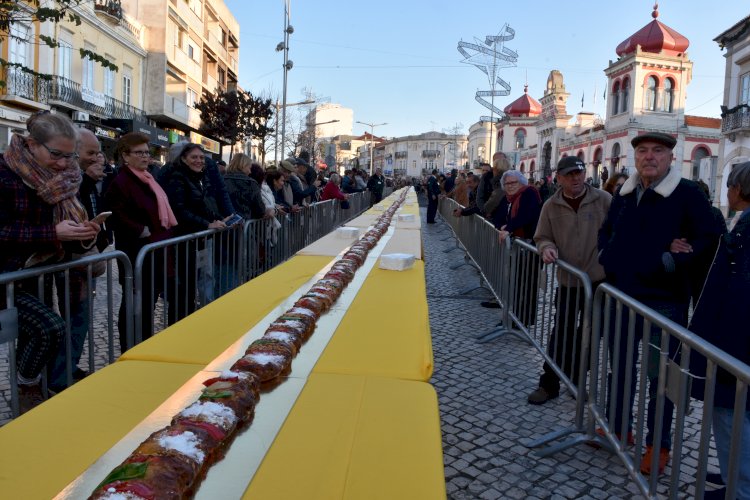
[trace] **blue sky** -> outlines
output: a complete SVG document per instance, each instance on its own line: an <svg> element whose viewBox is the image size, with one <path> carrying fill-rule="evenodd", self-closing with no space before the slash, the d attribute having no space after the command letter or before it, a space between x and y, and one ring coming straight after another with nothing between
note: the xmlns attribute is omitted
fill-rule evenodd
<svg viewBox="0 0 750 500"><path fill-rule="evenodd" d="M288 73L288 102L303 101L302 88L354 110L354 120L388 125L376 128L376 135L397 136L422 133L431 130L446 131L461 123L464 131L488 111L473 99L476 91L489 89L488 78L475 67L460 62L463 58L456 48L459 40L469 41L498 33L506 22L517 34L506 46L519 54L517 66L502 70L499 75L511 85L511 95L495 99L501 109L523 94L524 83L528 80L530 94L538 100L542 96L547 77L552 68L562 71L570 97L568 110L571 115L583 109L604 115L603 91L606 81L603 71L616 56L615 46L651 21L653 2L642 0L615 2L607 0L579 0L564 2L545 0L522 2L475 0L450 1L442 0L381 0L377 2L355 2L340 0L291 0L291 23L295 30L290 42L290 55L295 67ZM702 1L692 0L659 1L659 20L691 40L687 53L694 64L693 79L688 89L687 114L718 117L722 101L725 58L713 38L750 13L750 4L743 0ZM283 54L274 50L282 39L284 0L224 0L240 24L240 86L256 94L281 95ZM360 134L369 128L355 124L353 134Z"/></svg>

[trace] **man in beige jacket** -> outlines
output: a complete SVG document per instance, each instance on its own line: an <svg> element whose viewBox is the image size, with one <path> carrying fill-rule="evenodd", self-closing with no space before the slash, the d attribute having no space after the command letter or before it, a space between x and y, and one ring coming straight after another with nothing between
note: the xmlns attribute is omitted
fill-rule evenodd
<svg viewBox="0 0 750 500"><path fill-rule="evenodd" d="M607 214L611 200L610 195L585 183L585 164L576 157L570 156L561 159L557 166L556 177L560 188L543 206L534 238L544 263L552 263L560 259L573 266L586 272L591 280L594 288L605 279L604 270L598 261L597 234ZM580 280L561 270L558 274L558 287L556 300L557 310L555 324L548 345L548 354L574 384L578 384L584 301ZM542 404L559 396L560 378L546 361L538 388L528 396L529 404Z"/></svg>

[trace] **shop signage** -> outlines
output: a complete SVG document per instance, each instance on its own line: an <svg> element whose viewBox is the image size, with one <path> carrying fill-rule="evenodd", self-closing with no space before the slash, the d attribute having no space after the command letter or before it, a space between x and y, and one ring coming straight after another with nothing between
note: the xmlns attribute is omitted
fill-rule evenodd
<svg viewBox="0 0 750 500"><path fill-rule="evenodd" d="M118 135L115 130L103 128L99 126L94 126L94 131L95 135L102 137L108 138L114 140L118 139Z"/></svg>
<svg viewBox="0 0 750 500"><path fill-rule="evenodd" d="M220 154L220 144L216 141L205 137L199 134L194 132L190 132L190 140L192 143L199 144L207 151L216 154Z"/></svg>
<svg viewBox="0 0 750 500"><path fill-rule="evenodd" d="M179 142L183 140L185 140L185 136L175 131L171 130L168 133L169 144L174 144Z"/></svg>

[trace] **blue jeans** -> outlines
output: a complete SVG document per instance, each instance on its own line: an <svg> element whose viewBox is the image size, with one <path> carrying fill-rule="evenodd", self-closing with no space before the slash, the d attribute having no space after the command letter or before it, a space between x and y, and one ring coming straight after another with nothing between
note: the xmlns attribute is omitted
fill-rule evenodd
<svg viewBox="0 0 750 500"><path fill-rule="evenodd" d="M730 448L732 440L732 422L734 415L734 409L715 407L713 415L713 430L722 479L728 483L728 465ZM741 447L739 455L739 472L737 486L737 498L743 500L750 500L750 411L745 411L744 420L740 440Z"/></svg>
<svg viewBox="0 0 750 500"><path fill-rule="evenodd" d="M619 362L617 373L613 373L607 403L607 416L616 433L622 435L632 430L632 412L635 394L638 390L636 364L640 350L638 344L643 334L643 318L636 314L634 336L634 345L631 359L632 365L630 372L626 374L629 309L623 305L620 325ZM650 348L644 351L649 358L647 418L646 423L647 427L646 444L652 446L655 432L656 402L658 375L658 349ZM655 311L681 325L687 325L687 305L667 302L643 302ZM674 406L669 399L665 397L662 423L661 448L671 449L671 429ZM614 300L611 308L609 348L610 364L614 362L616 315ZM626 380L630 380L630 394L627 414L628 421L625 426L622 421L622 404L624 397ZM661 329L652 324L650 332L650 343L657 346L661 345ZM679 343L671 337L669 348L670 358L676 353ZM611 397L615 397L614 416L609 415ZM617 378L617 386L613 387L615 378Z"/></svg>

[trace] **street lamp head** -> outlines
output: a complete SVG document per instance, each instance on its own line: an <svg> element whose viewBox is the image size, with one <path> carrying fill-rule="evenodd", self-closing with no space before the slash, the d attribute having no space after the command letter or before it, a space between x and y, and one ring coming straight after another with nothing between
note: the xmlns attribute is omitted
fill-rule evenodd
<svg viewBox="0 0 750 500"><path fill-rule="evenodd" d="M278 43L275 49L275 51L279 52L284 50L286 48L286 44L283 41Z"/></svg>
<svg viewBox="0 0 750 500"><path fill-rule="evenodd" d="M286 29L286 33L291 34L294 32L294 29L292 25L288 25Z"/></svg>
<svg viewBox="0 0 750 500"><path fill-rule="evenodd" d="M287 71L291 70L293 67L293 62L292 60L288 60L285 64L284 66Z"/></svg>

